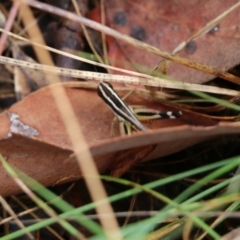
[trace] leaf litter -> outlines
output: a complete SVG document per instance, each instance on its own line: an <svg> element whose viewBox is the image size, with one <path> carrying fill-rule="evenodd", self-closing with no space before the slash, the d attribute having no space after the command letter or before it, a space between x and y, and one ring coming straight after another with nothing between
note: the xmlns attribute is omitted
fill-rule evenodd
<svg viewBox="0 0 240 240"><path fill-rule="evenodd" d="M154 121L146 124L152 132L137 132L129 137L119 136L118 125L113 125L113 137L111 133L113 114L98 97L95 90L91 90L86 87L80 88L69 88L62 84L73 107L78 122L82 128L84 136L100 173L110 172L114 176L120 176L127 172L139 163L149 161L153 159L166 157L201 142L209 141L220 137L239 133L240 127L239 122L225 122L238 119L236 111L229 112L229 116L223 117L227 110L216 105L180 104L168 103L167 99L163 101L154 100L154 96L148 95L146 99L133 93L127 100L128 104L144 106L164 111L179 109L183 112L182 118L175 120ZM4 111L0 116L0 151L7 161L46 186L51 186L62 183L72 181L81 177L73 148L61 116L55 104L51 91L52 86L43 88L31 94ZM209 22L209 19L216 17L224 10L233 5L236 1L225 3L229 6L219 6L210 1L204 1L199 5L195 4L196 8L191 11L192 17L196 17L196 10L199 14L197 18L193 20L185 14L185 18L180 16L185 12L178 9L180 15L179 26L187 26L183 32L179 29L171 28L174 9L170 2L161 8L163 19L158 19L159 23L168 26L161 27L163 36L176 36L169 39L162 38L160 42L153 37L159 27L147 28L154 18L146 22L142 22L148 18L135 19L131 11L140 11L142 15L149 11L154 14L154 6L149 3L139 1L129 5L127 0L116 6L112 0L107 9L107 16L110 20L110 26L139 40L143 40L153 45L157 42L159 48L169 52L173 51L174 41L179 44L183 42ZM208 65L213 66L221 70L227 70L239 63L238 54L235 43L238 41L235 21L239 13L239 8L229 15L210 30L204 34L188 42L179 52L179 56ZM116 57L125 63L124 67L132 69L132 65L140 60L148 61L139 64L154 69L162 60L153 56L148 57L141 51L136 51L130 45L126 46L118 41L119 48L117 54L112 52L113 43L108 40L110 60ZM167 63L167 74L179 80L194 83L203 83L211 80L212 76L172 63ZM22 192L7 174L1 165L0 167L0 182L4 182L0 187L1 195L6 196ZM193 97L179 91L170 91L163 89L167 93L187 99ZM119 25L121 14L131 20L131 25ZM207 3L208 7L214 5L215 11L203 12ZM232 44L226 44L226 36L235 38ZM193 112L197 110L216 114L215 116ZM231 99L225 99L231 103L238 103L238 97ZM185 9L190 6L179 3ZM176 32L169 34L164 33L170 30ZM226 53L227 59L219 57ZM155 33L145 33L146 29ZM152 35L152 40L147 38ZM165 13L163 9L169 9ZM175 34L179 31L179 37ZM131 59L127 62L126 57ZM218 110L217 114L214 110Z"/></svg>

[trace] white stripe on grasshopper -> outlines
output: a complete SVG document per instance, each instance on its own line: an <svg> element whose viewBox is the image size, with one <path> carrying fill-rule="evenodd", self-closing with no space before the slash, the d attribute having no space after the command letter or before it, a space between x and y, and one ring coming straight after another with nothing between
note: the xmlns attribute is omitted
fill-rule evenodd
<svg viewBox="0 0 240 240"><path fill-rule="evenodd" d="M100 82L98 86L99 91L101 91L102 96L100 97L103 97L105 101L113 111L114 113L120 121L127 121L134 125L137 129L145 131L148 130L143 124L141 124L135 116L133 111L131 107L130 107L126 104L124 102L113 89L109 85L109 83ZM104 90L104 88L105 86L108 90L116 99L122 106L126 112L125 112L117 106L111 98L107 94Z"/></svg>

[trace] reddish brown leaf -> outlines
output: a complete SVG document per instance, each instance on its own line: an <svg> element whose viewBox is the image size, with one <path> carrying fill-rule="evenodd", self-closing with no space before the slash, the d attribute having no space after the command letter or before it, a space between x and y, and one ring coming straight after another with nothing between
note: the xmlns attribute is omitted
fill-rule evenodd
<svg viewBox="0 0 240 240"><path fill-rule="evenodd" d="M139 0L135 1L127 0L119 1L109 0L106 6L106 10L109 22L111 27L123 33L145 42L162 50L170 53L181 43L186 40L202 28L209 22L238 2L237 0L233 0L221 2L212 0L194 1L187 1L181 0L177 2L173 0L167 1L162 0L146 1ZM240 62L239 57L240 52L239 47L239 28L240 8L238 8L231 13L219 24L210 31L188 44L178 55L222 70L226 70L236 65ZM112 64L119 67L133 69L133 65L146 66L152 71L162 58L138 49L128 44L108 38L109 50L109 56ZM213 76L175 63L170 63L166 73L178 80L194 83L203 83L213 78Z"/></svg>
<svg viewBox="0 0 240 240"><path fill-rule="evenodd" d="M105 104L97 95L95 91L79 89L71 89L67 88L66 93L70 100L84 135L97 166L101 173L105 172L109 170L116 176L120 175L138 162L160 157L176 152L199 142L224 134L235 134L240 132L240 123L219 123L184 113L181 119L177 119L160 121L155 121L146 125L150 128L156 130L149 132L140 132L128 137L117 136L118 134L117 126L115 125L114 138L111 138L110 133L113 114ZM21 101L14 105L7 111L0 115L1 126L0 127L0 151L9 163L22 170L30 176L47 186L66 182L80 177L80 171L72 153L72 148L63 123L54 102L51 92L51 87L46 87L30 95ZM2 166L0 166L0 188L1 195L8 195L18 193L19 189L7 175ZM167 110L164 106L135 97L132 97L128 102L137 105L142 105L161 110ZM187 125L184 123L187 122L193 126ZM71 124L71 118L68 123Z"/></svg>

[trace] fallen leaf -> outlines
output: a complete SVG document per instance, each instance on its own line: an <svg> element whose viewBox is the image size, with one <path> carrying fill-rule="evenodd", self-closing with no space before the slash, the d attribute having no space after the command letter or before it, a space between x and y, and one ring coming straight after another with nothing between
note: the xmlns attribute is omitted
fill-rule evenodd
<svg viewBox="0 0 240 240"><path fill-rule="evenodd" d="M127 0L119 1L109 0L106 6L107 19L110 26L120 32L147 43L160 49L167 52L172 53L177 46L185 41L202 28L209 22L238 2L237 0L233 0L222 2L212 0L194 1L189 2L184 0L176 1L172 0L168 1L143 1L139 0L135 1ZM179 56L222 70L227 70L239 64L239 37L240 33L238 25L240 14L240 8L237 8L218 24L201 36L190 42L179 52ZM148 52L142 51L129 44L108 37L108 55L112 65L120 67L142 71L142 66L146 67L153 71L162 58ZM191 83L203 83L211 80L214 76L172 62L168 64L167 74L175 79Z"/></svg>
<svg viewBox="0 0 240 240"><path fill-rule="evenodd" d="M96 164L101 173L110 171L117 177L139 162L144 161L174 153L207 139L213 139L214 137L226 134L236 134L240 132L240 125L238 122L232 123L219 123L192 115L184 112L182 118L176 119L150 122L147 126L153 131L135 133L130 136L119 136L118 130L118 126L114 126L114 138L111 137L111 125L113 117L113 113L97 95L95 91L84 89L78 89L66 88L66 93L69 98ZM51 91L51 87L46 87L31 94L27 97L14 105L7 111L3 112L0 116L1 125L0 128L0 153L6 158L9 163L23 171L27 174L46 186L50 186L74 180L81 177L81 173L72 150L72 147L64 125L54 102ZM0 167L0 189L0 193L5 196L18 193L21 191L6 173L1 165ZM162 110L171 110L158 103L150 102L138 97L133 96L126 102L136 105L144 105L151 108ZM71 118L68 123L71 124Z"/></svg>

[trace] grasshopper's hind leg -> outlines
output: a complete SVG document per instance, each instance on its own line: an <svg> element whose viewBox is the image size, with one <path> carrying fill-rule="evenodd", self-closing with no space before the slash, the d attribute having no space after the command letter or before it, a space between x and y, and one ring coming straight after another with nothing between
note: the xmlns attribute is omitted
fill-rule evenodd
<svg viewBox="0 0 240 240"><path fill-rule="evenodd" d="M143 109L134 109L134 113L136 116L138 120L143 121L161 120L166 119L175 119L181 117L182 113L182 112L177 110L173 111L169 111L163 112L157 110L145 108Z"/></svg>

